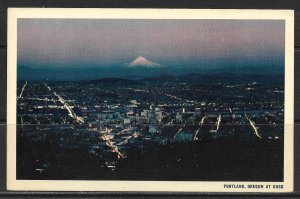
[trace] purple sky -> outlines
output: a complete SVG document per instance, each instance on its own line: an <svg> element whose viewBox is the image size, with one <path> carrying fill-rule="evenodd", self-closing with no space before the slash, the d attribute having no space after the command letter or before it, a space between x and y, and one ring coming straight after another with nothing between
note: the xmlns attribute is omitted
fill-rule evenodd
<svg viewBox="0 0 300 199"><path fill-rule="evenodd" d="M74 64L103 66L111 64L121 64L130 62L135 58L139 56L143 56L152 61L170 66L178 64L184 64L191 65L203 61L221 62L227 60L247 61L252 60L275 63L284 58L284 21L260 20L145 20L103 19L18 19L18 64L28 66L46 66L69 67Z"/></svg>

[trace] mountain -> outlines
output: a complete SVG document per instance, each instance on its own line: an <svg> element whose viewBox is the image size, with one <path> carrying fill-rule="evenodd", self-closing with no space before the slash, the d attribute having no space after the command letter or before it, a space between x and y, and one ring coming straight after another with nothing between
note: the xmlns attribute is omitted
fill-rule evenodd
<svg viewBox="0 0 300 199"><path fill-rule="evenodd" d="M131 62L132 63L127 64L127 66L132 67L142 67L157 68L165 67L165 66L158 63L153 62L149 60L142 56L140 56L138 57Z"/></svg>

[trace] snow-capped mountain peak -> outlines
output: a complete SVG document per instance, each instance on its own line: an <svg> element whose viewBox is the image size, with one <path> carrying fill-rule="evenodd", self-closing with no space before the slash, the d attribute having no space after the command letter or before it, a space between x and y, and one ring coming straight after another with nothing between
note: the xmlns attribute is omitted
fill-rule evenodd
<svg viewBox="0 0 300 199"><path fill-rule="evenodd" d="M163 67L165 66L158 63L153 62L149 60L142 56L139 56L130 63L127 65L130 67L136 67L140 66L149 67Z"/></svg>

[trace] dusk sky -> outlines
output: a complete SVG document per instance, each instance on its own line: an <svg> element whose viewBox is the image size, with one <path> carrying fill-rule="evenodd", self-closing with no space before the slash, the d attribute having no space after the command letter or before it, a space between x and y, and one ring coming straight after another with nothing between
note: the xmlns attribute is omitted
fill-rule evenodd
<svg viewBox="0 0 300 199"><path fill-rule="evenodd" d="M24 64L56 64L63 66L67 63L77 63L94 64L96 63L100 65L129 62L138 56L143 56L153 61L167 65L173 62L196 62L200 60L249 59L272 61L284 56L284 21L252 20L145 20L87 19L22 19L18 21L18 62Z"/></svg>
<svg viewBox="0 0 300 199"><path fill-rule="evenodd" d="M120 65L130 62L140 55L152 61L170 67L208 67L215 65L222 66L235 65L245 65L249 66L258 64L282 65L284 58L284 21L264 20L149 20L101 19L18 19L18 63L19 67L75 67L84 68L92 66L102 68L114 65Z"/></svg>

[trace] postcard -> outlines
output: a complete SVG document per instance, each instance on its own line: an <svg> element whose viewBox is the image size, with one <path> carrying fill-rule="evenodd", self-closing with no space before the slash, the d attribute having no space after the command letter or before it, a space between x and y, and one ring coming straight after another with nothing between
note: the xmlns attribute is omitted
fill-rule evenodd
<svg viewBox="0 0 300 199"><path fill-rule="evenodd" d="M9 8L8 13L7 122L7 189L23 191L98 191L161 192L293 192L293 183L294 63L294 13L290 10L213 10L191 9L87 9Z"/></svg>

